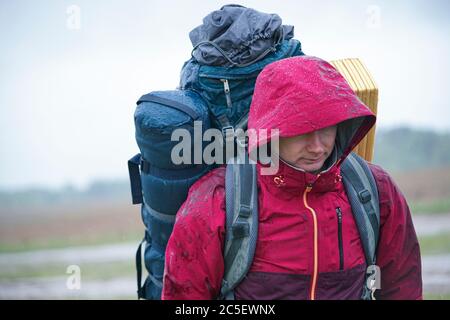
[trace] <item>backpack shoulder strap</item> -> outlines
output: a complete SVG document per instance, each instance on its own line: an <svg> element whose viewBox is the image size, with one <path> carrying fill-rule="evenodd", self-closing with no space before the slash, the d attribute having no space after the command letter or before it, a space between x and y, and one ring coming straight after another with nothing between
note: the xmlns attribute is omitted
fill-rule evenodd
<svg viewBox="0 0 450 320"><path fill-rule="evenodd" d="M225 185L226 189L226 236L224 250L224 259L225 267L220 296L219 299L234 299L233 289L240 283L247 273L252 263L256 246L258 226L258 206L256 165L247 161L243 165L235 162L227 164Z"/></svg>
<svg viewBox="0 0 450 320"><path fill-rule="evenodd" d="M352 151L342 164L341 171L345 188L359 232L367 263L366 278L362 298L366 300L374 299L373 292L379 288L380 270L376 263L376 251L379 237L380 221L379 199L377 185L372 173L366 161Z"/></svg>

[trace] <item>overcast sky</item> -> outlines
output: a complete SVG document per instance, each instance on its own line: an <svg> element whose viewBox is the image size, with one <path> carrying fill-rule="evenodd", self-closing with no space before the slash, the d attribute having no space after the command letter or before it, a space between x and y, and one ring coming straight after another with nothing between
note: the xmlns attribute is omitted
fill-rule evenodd
<svg viewBox="0 0 450 320"><path fill-rule="evenodd" d="M189 31L201 23L204 16L231 1L197 0L193 1L83 0L64 1L48 0L0 0L0 189L34 186L58 187L69 183L81 187L96 179L127 178L127 160L138 151L134 138L133 114L137 97L150 91L176 88L181 65L189 58L192 46L188 37ZM450 70L449 65L450 1L298 1L234 1L264 12L279 14L285 24L295 25L295 37L301 41L305 53L329 60L352 57L358 57L366 64L378 84L380 92L378 127L404 125L450 131L450 109L448 93Z"/></svg>

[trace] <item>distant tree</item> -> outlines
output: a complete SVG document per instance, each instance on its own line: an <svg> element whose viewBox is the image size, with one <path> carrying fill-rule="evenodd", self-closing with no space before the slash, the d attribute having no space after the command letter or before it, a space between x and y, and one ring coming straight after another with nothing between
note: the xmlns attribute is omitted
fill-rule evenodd
<svg viewBox="0 0 450 320"><path fill-rule="evenodd" d="M421 130L402 127L389 130L378 129L375 140L375 144L374 163L379 164L389 171L394 172L401 172L416 169L446 166L450 165L450 133L439 133L428 130Z"/></svg>

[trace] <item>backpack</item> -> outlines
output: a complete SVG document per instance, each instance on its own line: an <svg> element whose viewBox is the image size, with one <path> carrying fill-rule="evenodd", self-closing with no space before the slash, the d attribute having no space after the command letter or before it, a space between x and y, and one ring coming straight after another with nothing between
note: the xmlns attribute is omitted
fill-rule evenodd
<svg viewBox="0 0 450 320"><path fill-rule="evenodd" d="M233 290L244 278L249 270L252 263L256 247L258 226L258 201L256 164L248 162L248 157L244 163L231 162L227 164L225 181L226 197L226 235L224 249L224 274L219 299L234 300ZM379 236L380 220L379 197L376 183L372 173L365 160L352 151L341 165L341 172L346 192L359 233L363 248L367 267L361 299L366 300L375 300L374 294L376 289L379 289L380 270L376 263L376 252Z"/></svg>
<svg viewBox="0 0 450 320"><path fill-rule="evenodd" d="M196 164L194 142L190 140L190 148L181 152L182 159L189 159L188 163L173 163L171 155L178 142L171 140L172 133L179 128L195 134L196 123L202 123L200 134L211 128L219 129L226 144L235 142L235 129L246 129L249 109L257 76L267 64L282 59L303 54L300 41L293 39L293 27L284 26L277 15L268 15L237 5L227 5L205 17L203 25L191 31L190 37L194 46L191 59L185 62L182 68L179 89L170 91L157 91L144 95L138 100L135 115L136 139L140 152L128 161L128 166L133 204L141 204L141 217L145 226L144 238L139 245L136 253L137 287L138 298L161 299L166 244L172 232L176 213L187 197L189 189L193 183L216 166L201 161ZM256 177L251 166L244 165L242 170L237 171L238 166L227 165L227 249L225 253L226 273L221 292L221 298L231 298L233 290L245 274L251 264L257 236L257 209L254 204L250 211L250 201L257 199L256 189L247 189L247 181L253 181L252 188L256 187ZM372 222L379 221L377 193L375 183L368 185L370 169L356 172L350 170L348 181L363 183L353 189L366 201L354 200L351 208L357 208L361 237L368 246L366 259L371 267L375 262L374 250L379 231ZM241 225L231 218L236 215L249 218ZM244 181L244 192L240 192L242 199L234 199L233 194L238 194L242 185L239 181ZM230 180L228 171L245 173L241 180L239 174ZM366 213L371 207L370 223L366 223ZM143 271L148 271L143 284ZM370 298L369 290L364 297ZM229 210L229 206L240 210ZM244 252L253 253L245 257ZM349 194L350 199L358 198ZM364 221L367 228L362 228ZM202 152L206 146L202 144ZM144 260L145 268L141 267ZM231 186L239 189L233 190Z"/></svg>

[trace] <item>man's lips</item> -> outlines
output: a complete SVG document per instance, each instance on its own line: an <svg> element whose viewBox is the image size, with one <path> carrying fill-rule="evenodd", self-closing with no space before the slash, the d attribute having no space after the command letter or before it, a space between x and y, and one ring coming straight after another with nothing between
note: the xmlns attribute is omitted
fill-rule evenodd
<svg viewBox="0 0 450 320"><path fill-rule="evenodd" d="M303 160L307 162L314 163L319 161L323 158L321 157L317 157L319 158L310 159L312 158L304 158Z"/></svg>

